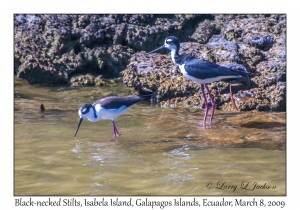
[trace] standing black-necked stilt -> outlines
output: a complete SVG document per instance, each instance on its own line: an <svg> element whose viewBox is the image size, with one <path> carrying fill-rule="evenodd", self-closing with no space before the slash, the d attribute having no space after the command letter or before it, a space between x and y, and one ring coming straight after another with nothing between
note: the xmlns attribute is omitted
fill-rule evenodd
<svg viewBox="0 0 300 210"><path fill-rule="evenodd" d="M224 67L217 64L209 61L196 58L190 54L185 54L179 55L180 44L178 40L175 36L170 36L165 39L164 45L150 52L151 53L155 52L161 49L165 48L171 51L171 58L174 63L178 66L182 74L189 79L197 82L201 84L200 85L204 100L206 108L203 123L205 125L207 115L209 109L206 96L204 90L204 86L209 95L212 105L212 111L210 121L210 125L212 124L212 120L214 115L214 112L216 105L215 101L207 85L209 83L218 81L222 81L233 82L235 79L243 77L240 75L247 75L252 73L247 72L235 71L229 68ZM231 89L230 87L230 92L232 97Z"/></svg>
<svg viewBox="0 0 300 210"><path fill-rule="evenodd" d="M102 119L107 119L111 120L112 125L114 133L114 137L120 136L119 135L119 133L115 125L114 120L118 117L124 113L135 104L145 99L145 97L137 96L125 97L111 96L99 100L97 101L93 104L86 104L81 107L78 111L78 112L80 119L76 132L74 136L75 137L84 118L86 118L90 121L92 122L96 122Z"/></svg>

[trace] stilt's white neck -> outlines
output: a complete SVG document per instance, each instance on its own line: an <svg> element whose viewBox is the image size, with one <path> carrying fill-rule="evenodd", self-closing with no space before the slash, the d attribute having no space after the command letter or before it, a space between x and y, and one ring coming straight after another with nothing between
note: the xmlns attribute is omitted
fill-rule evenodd
<svg viewBox="0 0 300 210"><path fill-rule="evenodd" d="M96 112L97 118L95 118L94 110L92 109L91 108L87 115L87 119L92 122L95 122L100 120L99 112L98 115Z"/></svg>
<svg viewBox="0 0 300 210"><path fill-rule="evenodd" d="M172 49L171 52L171 57L172 61L176 64L175 59L176 54L176 50L174 49Z"/></svg>

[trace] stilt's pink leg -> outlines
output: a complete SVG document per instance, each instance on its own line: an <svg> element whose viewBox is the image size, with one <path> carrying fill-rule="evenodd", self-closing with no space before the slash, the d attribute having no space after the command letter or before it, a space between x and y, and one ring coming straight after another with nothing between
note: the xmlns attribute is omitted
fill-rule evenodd
<svg viewBox="0 0 300 210"><path fill-rule="evenodd" d="M203 122L203 126L205 126L207 116L209 108L208 105L207 100L204 89L204 84L200 84L201 90L202 92L205 105L205 113Z"/></svg>
<svg viewBox="0 0 300 210"><path fill-rule="evenodd" d="M213 119L214 113L216 106L216 105L213 95L211 94L211 90L210 92L208 85L207 87L207 84L205 84L206 89L209 95L212 105L212 111L210 121L210 125L212 125L212 121Z"/></svg>
<svg viewBox="0 0 300 210"><path fill-rule="evenodd" d="M114 137L115 137L119 136L119 133L115 125L114 120L111 120L114 132Z"/></svg>

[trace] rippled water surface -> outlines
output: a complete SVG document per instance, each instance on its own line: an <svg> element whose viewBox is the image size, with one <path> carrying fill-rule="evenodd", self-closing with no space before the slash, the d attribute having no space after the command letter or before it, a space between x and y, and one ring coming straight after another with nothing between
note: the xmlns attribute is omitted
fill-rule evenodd
<svg viewBox="0 0 300 210"><path fill-rule="evenodd" d="M286 112L225 112L216 110L213 127L202 128L203 110L183 109L171 109L161 108L147 101L135 105L123 115L116 119L116 125L121 135L117 140L112 139L113 131L110 122L106 120L95 123L84 120L77 135L77 139L73 138L79 119L77 111L80 106L86 103L92 103L100 98L110 95L131 95L130 91L121 84L117 84L110 87L84 87L80 88L31 86L19 79L15 79L14 98L14 195L286 195ZM46 110L43 117L39 112L39 104L44 104Z"/></svg>

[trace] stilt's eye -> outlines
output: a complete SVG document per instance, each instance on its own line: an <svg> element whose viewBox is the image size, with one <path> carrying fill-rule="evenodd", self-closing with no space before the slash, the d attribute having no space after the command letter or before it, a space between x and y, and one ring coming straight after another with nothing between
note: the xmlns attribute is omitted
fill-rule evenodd
<svg viewBox="0 0 300 210"><path fill-rule="evenodd" d="M87 104L83 105L80 109L81 113L83 114L87 114L90 110L90 108L93 106L90 104Z"/></svg>
<svg viewBox="0 0 300 210"><path fill-rule="evenodd" d="M88 113L90 108L90 107L86 105L81 108L81 113L84 114Z"/></svg>
<svg viewBox="0 0 300 210"><path fill-rule="evenodd" d="M167 44L171 44L172 42L172 40L171 39L167 39L166 42Z"/></svg>

